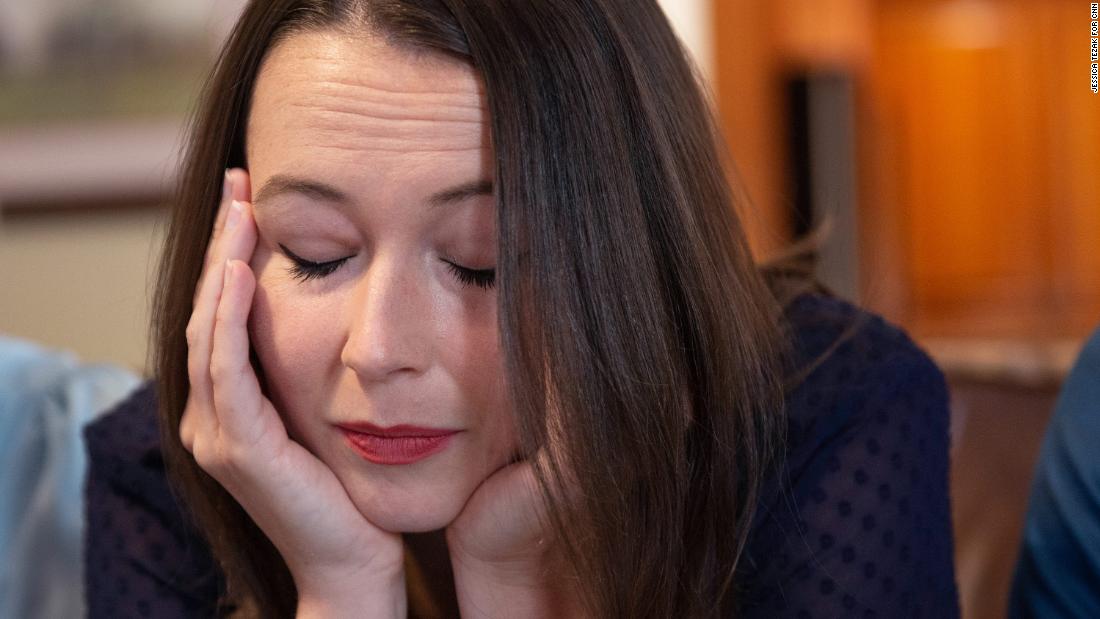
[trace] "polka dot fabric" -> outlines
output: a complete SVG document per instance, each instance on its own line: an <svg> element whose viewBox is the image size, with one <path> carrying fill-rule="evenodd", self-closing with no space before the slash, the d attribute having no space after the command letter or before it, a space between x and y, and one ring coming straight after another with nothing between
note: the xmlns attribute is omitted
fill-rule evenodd
<svg viewBox="0 0 1100 619"><path fill-rule="evenodd" d="M169 488L159 447L152 382L146 382L111 412L86 427L83 433L90 461L85 487L85 514L87 526L84 543L85 586L88 616L96 618L182 618L213 617L221 582L208 549L184 515Z"/></svg>
<svg viewBox="0 0 1100 619"><path fill-rule="evenodd" d="M800 298L787 313L796 330L798 364L804 367L856 324L854 332L788 396L789 439L785 466L759 509L740 572L744 618L950 618L959 616L953 561L953 545L948 494L949 413L947 388L941 371L902 331L839 300L819 298Z"/></svg>
<svg viewBox="0 0 1100 619"><path fill-rule="evenodd" d="M803 296L787 310L797 344L796 362L800 368L817 358L854 324L853 334L788 394L789 433L785 464L779 477L768 481L737 579L742 618L958 618L947 488L948 420L946 385L940 371L900 330L842 301L819 296ZM117 407L84 429L90 461L85 496L87 522L84 562L89 617L211 617L224 580L169 489L159 449L152 382L147 382Z"/></svg>

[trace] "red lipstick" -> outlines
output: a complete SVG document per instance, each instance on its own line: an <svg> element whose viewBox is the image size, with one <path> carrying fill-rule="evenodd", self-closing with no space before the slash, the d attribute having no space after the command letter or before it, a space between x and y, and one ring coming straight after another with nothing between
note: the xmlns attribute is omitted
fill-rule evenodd
<svg viewBox="0 0 1100 619"><path fill-rule="evenodd" d="M460 430L454 430L404 425L393 426L385 428L366 422L336 424L344 434L348 445L365 459L375 464L390 465L409 464L423 459L445 449L451 437Z"/></svg>

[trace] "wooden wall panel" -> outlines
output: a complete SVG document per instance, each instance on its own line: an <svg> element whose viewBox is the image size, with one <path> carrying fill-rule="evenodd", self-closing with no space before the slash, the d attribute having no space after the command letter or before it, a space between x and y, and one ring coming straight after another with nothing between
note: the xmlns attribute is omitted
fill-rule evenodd
<svg viewBox="0 0 1100 619"><path fill-rule="evenodd" d="M1087 2L1053 2L1039 14L1035 24L1041 36L1043 58L1036 60L1046 66L1060 69L1045 72L1044 89L1058 104L1048 111L1046 122L1050 147L1047 152L1047 166L1052 170L1051 201L1060 206L1051 222L1052 235L1056 240L1052 247L1052 300L1073 330L1079 333L1100 322L1100 95L1091 93L1087 88L1088 60L1085 51L1087 16Z"/></svg>
<svg viewBox="0 0 1100 619"><path fill-rule="evenodd" d="M785 74L791 70L843 70L856 78L861 287L865 304L925 337L1082 338L1100 319L1100 97L1088 90L1088 4L1075 0L776 0L723 0L715 3L715 91L723 128L752 205L747 224L759 256L785 245L792 193L787 181Z"/></svg>
<svg viewBox="0 0 1100 619"><path fill-rule="evenodd" d="M734 186L745 191L748 203L741 213L757 256L768 256L789 243L787 211L791 196L784 186L784 151L782 82L777 72L779 65L773 25L773 9L768 3L757 0L716 0L714 4L715 52L714 85L721 128L729 146L734 165L730 173Z"/></svg>
<svg viewBox="0 0 1100 619"><path fill-rule="evenodd" d="M894 177L873 183L861 206L868 237L893 238L904 248L889 271L906 281L906 304L884 302L885 312L922 334L1048 337L1081 335L1090 324L1100 323L1098 241L1100 144L1095 135L1100 115L1100 99L1088 91L1086 44L1068 45L1087 23L1087 7L1073 1L965 2L882 2L876 8L876 48L869 77L864 129L870 134L862 168ZM874 277L886 276L879 266Z"/></svg>

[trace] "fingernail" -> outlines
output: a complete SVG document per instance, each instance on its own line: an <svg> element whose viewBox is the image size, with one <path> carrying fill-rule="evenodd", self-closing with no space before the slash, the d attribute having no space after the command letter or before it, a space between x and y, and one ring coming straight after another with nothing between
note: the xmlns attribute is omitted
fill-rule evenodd
<svg viewBox="0 0 1100 619"><path fill-rule="evenodd" d="M231 205L226 224L228 230L232 230L236 226L240 219L242 210L242 204L238 201L234 200Z"/></svg>
<svg viewBox="0 0 1100 619"><path fill-rule="evenodd" d="M223 200L231 194L232 190L232 179L228 168L225 171L223 182L223 189L222 198Z"/></svg>

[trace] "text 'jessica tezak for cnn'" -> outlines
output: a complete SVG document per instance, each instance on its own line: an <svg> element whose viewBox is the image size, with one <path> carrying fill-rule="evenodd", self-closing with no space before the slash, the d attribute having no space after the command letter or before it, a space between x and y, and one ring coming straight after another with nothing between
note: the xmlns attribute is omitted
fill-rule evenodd
<svg viewBox="0 0 1100 619"><path fill-rule="evenodd" d="M1100 62L1100 3L1090 3L1090 34L1091 38L1090 45L1090 82L1091 90L1095 95L1100 89Z"/></svg>

